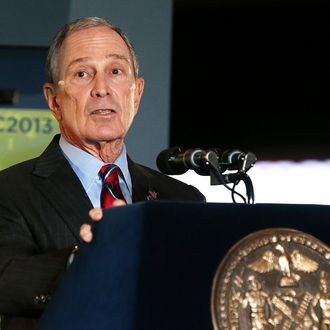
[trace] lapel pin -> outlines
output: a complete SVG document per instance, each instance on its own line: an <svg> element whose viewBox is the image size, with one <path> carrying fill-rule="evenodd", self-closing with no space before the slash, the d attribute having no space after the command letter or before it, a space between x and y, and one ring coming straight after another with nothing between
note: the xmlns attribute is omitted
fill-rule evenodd
<svg viewBox="0 0 330 330"><path fill-rule="evenodd" d="M149 189L148 193L147 200L156 200L157 198L157 192L155 190L151 189Z"/></svg>

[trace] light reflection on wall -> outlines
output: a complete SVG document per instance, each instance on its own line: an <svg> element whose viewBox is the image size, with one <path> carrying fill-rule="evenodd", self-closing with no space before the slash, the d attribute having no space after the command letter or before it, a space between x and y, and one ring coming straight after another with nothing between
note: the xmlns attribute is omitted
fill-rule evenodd
<svg viewBox="0 0 330 330"><path fill-rule="evenodd" d="M330 159L328 160L306 160L298 162L290 161L260 161L256 163L254 167L247 172L253 183L256 203L278 203L301 204L330 204ZM215 186L210 186L210 178L207 176L199 176L193 171L189 171L182 175L177 175L173 177L189 184L196 186L205 196L208 202L233 203L231 196L231 192L221 185ZM240 183L237 188L238 192L245 196L245 187L244 183ZM242 200L237 197L236 201L242 204Z"/></svg>

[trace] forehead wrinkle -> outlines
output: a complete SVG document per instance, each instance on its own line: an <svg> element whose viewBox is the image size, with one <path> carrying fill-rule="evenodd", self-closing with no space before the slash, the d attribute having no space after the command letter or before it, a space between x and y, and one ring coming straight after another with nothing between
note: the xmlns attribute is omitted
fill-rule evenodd
<svg viewBox="0 0 330 330"><path fill-rule="evenodd" d="M76 64L89 62L93 62L94 61L93 58L89 57L82 57L73 60L69 63L68 68L69 68L75 65ZM109 54L104 57L107 59L112 59L112 58L126 61L129 65L130 63L130 62L128 58L126 56L117 54Z"/></svg>

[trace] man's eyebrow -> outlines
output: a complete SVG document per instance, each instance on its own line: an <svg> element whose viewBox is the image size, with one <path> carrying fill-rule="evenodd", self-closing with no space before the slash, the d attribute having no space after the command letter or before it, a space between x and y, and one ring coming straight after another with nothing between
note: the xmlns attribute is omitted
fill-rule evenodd
<svg viewBox="0 0 330 330"><path fill-rule="evenodd" d="M84 63L82 62L87 62L92 58L88 57L80 57L82 58L78 58L73 60L69 63L68 68L69 68L75 65L75 64Z"/></svg>
<svg viewBox="0 0 330 330"><path fill-rule="evenodd" d="M126 57L126 56L118 54L109 54L105 57L108 58L113 58L126 61L129 62L131 62L128 60L130 59Z"/></svg>
<svg viewBox="0 0 330 330"><path fill-rule="evenodd" d="M94 60L90 57L82 57L73 60L69 63L68 68L69 68L75 65L76 64L82 63L90 61L92 61ZM107 59L112 58L127 61L125 62L130 63L129 59L126 56L118 54L109 54L105 56Z"/></svg>

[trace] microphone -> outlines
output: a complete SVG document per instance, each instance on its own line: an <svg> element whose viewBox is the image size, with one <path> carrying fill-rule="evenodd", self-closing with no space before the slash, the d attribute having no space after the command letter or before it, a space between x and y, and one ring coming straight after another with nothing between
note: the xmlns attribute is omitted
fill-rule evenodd
<svg viewBox="0 0 330 330"><path fill-rule="evenodd" d="M228 170L236 170L244 172L246 172L254 165L257 160L257 158L254 153L250 152L246 153L236 149L234 150L228 150L222 151L216 147L215 151L218 156L219 164L223 171Z"/></svg>
<svg viewBox="0 0 330 330"><path fill-rule="evenodd" d="M193 169L197 174L204 175L208 175L206 171L210 169L210 163L214 164L216 163L221 171L230 170L238 170L246 172L249 168L253 166L257 159L253 153L245 153L239 150L229 150L223 151L218 148L213 148L205 150L199 149L183 149L180 147L175 147L161 151L157 157L156 163L158 168L162 173L170 175L179 175L184 173L189 169Z"/></svg>
<svg viewBox="0 0 330 330"><path fill-rule="evenodd" d="M208 168L209 161L217 161L217 156L215 152L211 150L204 151L201 149L183 149L180 147L172 147L174 148L166 149L159 153L156 160L157 166L160 171L165 174L172 175L179 175L185 173L189 169L195 170Z"/></svg>

